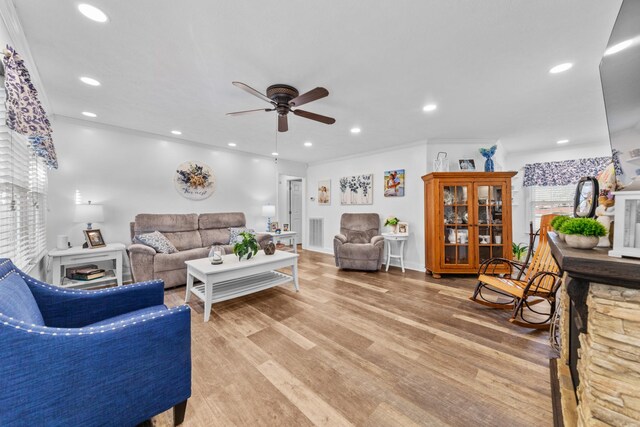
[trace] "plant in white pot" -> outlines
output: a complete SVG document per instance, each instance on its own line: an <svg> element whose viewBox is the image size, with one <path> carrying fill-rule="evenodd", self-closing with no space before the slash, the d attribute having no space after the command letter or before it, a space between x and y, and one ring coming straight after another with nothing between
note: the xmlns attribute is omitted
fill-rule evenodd
<svg viewBox="0 0 640 427"><path fill-rule="evenodd" d="M397 233L397 231L399 220L397 217L393 216L388 216L390 217L387 217L385 222L384 225L385 226L389 227L392 233Z"/></svg>
<svg viewBox="0 0 640 427"><path fill-rule="evenodd" d="M552 228L556 231L560 240L565 241L565 234L560 231L561 226L567 221L571 219L570 217L566 216L557 216L552 219L551 224Z"/></svg>
<svg viewBox="0 0 640 427"><path fill-rule="evenodd" d="M565 234L565 242L571 247L581 249L591 249L597 246L600 237L605 236L607 232L604 226L594 219L588 218L571 218L562 224L559 231Z"/></svg>

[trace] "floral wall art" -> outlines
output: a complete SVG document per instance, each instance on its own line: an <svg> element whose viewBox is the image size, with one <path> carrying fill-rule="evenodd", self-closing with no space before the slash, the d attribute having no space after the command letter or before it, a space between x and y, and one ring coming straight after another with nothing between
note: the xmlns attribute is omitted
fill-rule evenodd
<svg viewBox="0 0 640 427"><path fill-rule="evenodd" d="M215 190L215 177L210 167L204 163L192 161L188 161L179 165L174 176L174 182L176 190L184 197L193 200L202 200L211 196Z"/></svg>
<svg viewBox="0 0 640 427"><path fill-rule="evenodd" d="M364 205L373 203L373 174L360 175L340 178L339 183L341 195L341 205Z"/></svg>

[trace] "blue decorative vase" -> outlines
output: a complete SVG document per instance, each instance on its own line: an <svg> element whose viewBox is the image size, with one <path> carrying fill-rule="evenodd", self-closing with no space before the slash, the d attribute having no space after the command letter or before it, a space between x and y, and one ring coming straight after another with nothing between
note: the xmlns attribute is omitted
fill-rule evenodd
<svg viewBox="0 0 640 427"><path fill-rule="evenodd" d="M494 172L494 163L492 158L487 158L485 162L484 167L485 172Z"/></svg>

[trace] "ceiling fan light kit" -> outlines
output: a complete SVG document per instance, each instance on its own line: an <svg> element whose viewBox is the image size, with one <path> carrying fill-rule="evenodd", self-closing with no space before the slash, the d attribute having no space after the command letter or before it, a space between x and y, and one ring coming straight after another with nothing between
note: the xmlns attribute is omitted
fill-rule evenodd
<svg viewBox="0 0 640 427"><path fill-rule="evenodd" d="M297 116L327 124L334 124L336 119L299 109L294 110L292 109L313 101L326 97L329 93L327 89L321 87L317 87L301 95L295 87L284 84L275 84L268 87L265 95L245 84L241 82L233 82L234 85L259 98L271 104L273 108L257 109L226 113L233 116L262 111L270 112L275 110L278 115L278 132L284 132L288 131L288 113L291 112Z"/></svg>

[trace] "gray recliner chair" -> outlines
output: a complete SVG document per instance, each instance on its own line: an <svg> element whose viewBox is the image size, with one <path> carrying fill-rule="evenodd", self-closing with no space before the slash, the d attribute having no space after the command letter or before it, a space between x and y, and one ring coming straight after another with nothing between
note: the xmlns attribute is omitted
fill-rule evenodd
<svg viewBox="0 0 640 427"><path fill-rule="evenodd" d="M340 233L334 237L334 253L336 266L342 269L364 270L373 271L379 270L382 264L383 258L384 238L379 234L380 220L379 215L374 213L346 213L341 216Z"/></svg>

